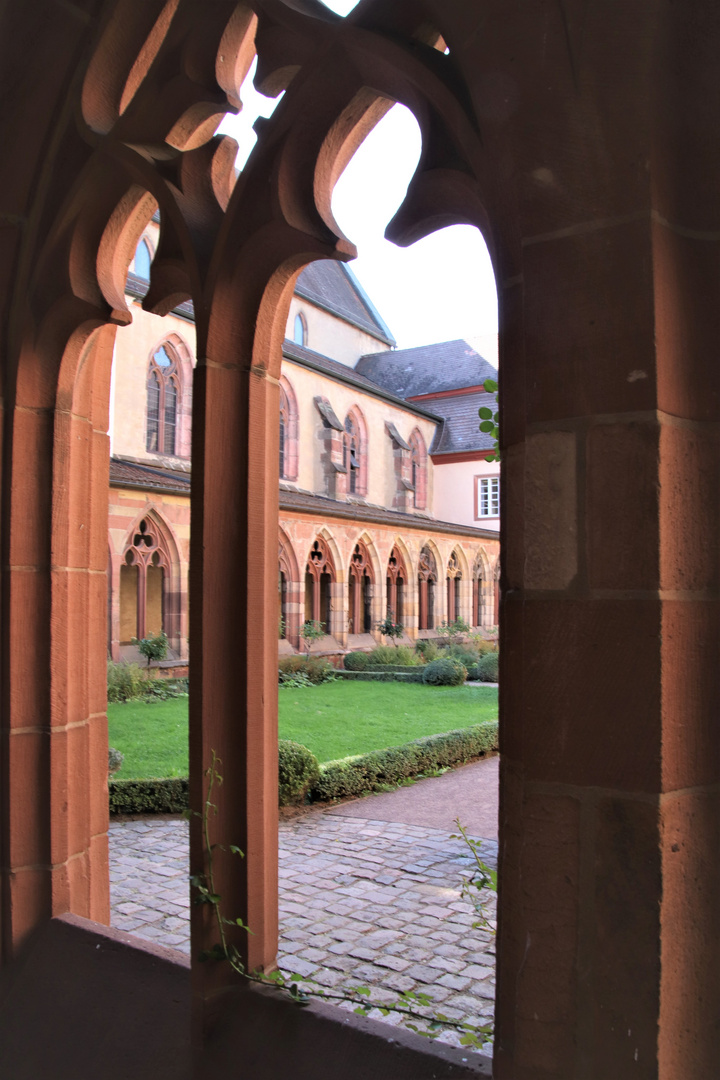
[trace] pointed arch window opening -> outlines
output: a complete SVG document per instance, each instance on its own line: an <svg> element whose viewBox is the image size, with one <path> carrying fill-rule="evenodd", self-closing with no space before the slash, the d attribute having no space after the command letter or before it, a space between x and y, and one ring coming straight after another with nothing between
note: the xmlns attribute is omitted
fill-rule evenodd
<svg viewBox="0 0 720 1080"><path fill-rule="evenodd" d="M345 419L344 454L343 462L347 475L348 493L357 494L359 489L360 463L360 440L357 425L349 414Z"/></svg>
<svg viewBox="0 0 720 1080"><path fill-rule="evenodd" d="M149 282L151 269L152 255L148 243L143 239L139 243L136 249L132 265L132 271L137 278L144 282Z"/></svg>
<svg viewBox="0 0 720 1080"><path fill-rule="evenodd" d="M168 612L167 603L171 561L160 534L151 519L143 517L125 550L120 572L120 646L130 645L133 637L140 639L167 631Z"/></svg>
<svg viewBox="0 0 720 1080"><path fill-rule="evenodd" d="M354 634L370 633L372 629L372 586L374 582L374 573L368 550L363 541L359 541L355 546L351 559L349 571L348 596L349 602L349 633Z"/></svg>
<svg viewBox="0 0 720 1080"><path fill-rule="evenodd" d="M332 556L326 543L321 537L314 541L309 555L305 576L305 619L322 623L326 634L330 634L331 592L331 586L337 577Z"/></svg>
<svg viewBox="0 0 720 1080"><path fill-rule="evenodd" d="M435 620L435 589L437 581L437 571L434 557L430 549L426 545L421 551L419 560L418 571L419 597L419 629L424 630L434 629Z"/></svg>
<svg viewBox="0 0 720 1080"><path fill-rule="evenodd" d="M279 430L279 473L280 479L287 479L286 455L288 435L289 419L289 409L287 395L282 386L280 388L280 407Z"/></svg>
<svg viewBox="0 0 720 1080"><path fill-rule="evenodd" d="M147 382L147 418L146 451L175 456L178 413L179 389L179 363L174 353L167 344L163 344L156 350L150 361Z"/></svg>
<svg viewBox="0 0 720 1080"><path fill-rule="evenodd" d="M307 342L308 338L307 331L307 324L305 318L300 312L295 315L293 330L293 339L295 343L303 347L307 347Z"/></svg>
<svg viewBox="0 0 720 1080"><path fill-rule="evenodd" d="M461 607L461 584L462 574L458 557L456 552L453 552L448 561L446 581L447 589L447 623L453 623L460 617Z"/></svg>
<svg viewBox="0 0 720 1080"><path fill-rule="evenodd" d="M483 568L481 562L477 562L473 574L472 615L472 625L479 628L483 627L483 617L484 587Z"/></svg>
<svg viewBox="0 0 720 1080"><path fill-rule="evenodd" d="M408 579L404 560L400 549L395 545L392 550L389 558L386 578L387 616L397 623L402 622L404 614L404 596L405 586Z"/></svg>

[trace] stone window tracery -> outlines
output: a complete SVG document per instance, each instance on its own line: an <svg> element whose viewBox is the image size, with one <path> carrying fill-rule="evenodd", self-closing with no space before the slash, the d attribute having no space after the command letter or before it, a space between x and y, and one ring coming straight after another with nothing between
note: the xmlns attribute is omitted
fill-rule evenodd
<svg viewBox="0 0 720 1080"><path fill-rule="evenodd" d="M421 551L419 559L418 570L419 598L419 629L433 629L435 618L435 588L437 580L437 572L435 560L431 549L426 544Z"/></svg>
<svg viewBox="0 0 720 1080"><path fill-rule="evenodd" d="M120 645L129 645L133 637L142 638L160 633L166 629L166 602L167 580L171 567L171 560L162 536L151 518L145 517L140 522L125 549L120 575Z"/></svg>
<svg viewBox="0 0 720 1080"><path fill-rule="evenodd" d="M371 587L374 583L374 572L367 547L363 541L359 541L355 546L350 562L348 591L349 595L349 633L354 634L369 633L372 629L372 594Z"/></svg>
<svg viewBox="0 0 720 1080"><path fill-rule="evenodd" d="M306 568L305 581L305 619L322 622L326 634L330 632L330 622L331 600L330 586L335 581L336 573L333 559L326 541L319 536L314 542L310 551Z"/></svg>
<svg viewBox="0 0 720 1080"><path fill-rule="evenodd" d="M447 622L451 623L460 618L461 606L461 584L462 574L457 554L454 550L448 561L446 576L447 596Z"/></svg>
<svg viewBox="0 0 720 1080"><path fill-rule="evenodd" d="M400 550L396 544L391 552L388 562L386 581L387 607L387 617L396 622L401 622L404 614L404 591L408 580L406 566Z"/></svg>
<svg viewBox="0 0 720 1080"><path fill-rule="evenodd" d="M148 452L175 455L180 389L179 371L180 367L176 353L167 342L157 349L151 358L148 371L147 384L147 409L146 448Z"/></svg>

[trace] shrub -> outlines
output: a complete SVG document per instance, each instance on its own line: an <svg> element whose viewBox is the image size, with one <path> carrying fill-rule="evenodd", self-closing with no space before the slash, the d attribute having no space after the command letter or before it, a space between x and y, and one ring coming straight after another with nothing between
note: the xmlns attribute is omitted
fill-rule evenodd
<svg viewBox="0 0 720 1080"><path fill-rule="evenodd" d="M188 778L173 778L171 779L146 779L130 780L112 779L108 780L110 814L181 813L188 808Z"/></svg>
<svg viewBox="0 0 720 1080"><path fill-rule="evenodd" d="M374 648L368 656L369 668L386 665L397 666L417 666L419 660L413 649L405 645L395 646L385 646L381 645Z"/></svg>
<svg viewBox="0 0 720 1080"><path fill-rule="evenodd" d="M347 654L344 658L344 669L350 671L364 671L369 667L370 659L367 653L358 651Z"/></svg>
<svg viewBox="0 0 720 1080"><path fill-rule="evenodd" d="M122 663L115 663L109 660L107 667L107 696L109 702L120 702L142 697L146 687L146 678L142 670L137 664Z"/></svg>
<svg viewBox="0 0 720 1080"><path fill-rule="evenodd" d="M499 673L499 652L495 651L482 656L474 667L472 678L486 682L497 682Z"/></svg>
<svg viewBox="0 0 720 1080"><path fill-rule="evenodd" d="M304 688L313 685L305 671L290 672L286 672L279 670L279 687L284 688Z"/></svg>
<svg viewBox="0 0 720 1080"><path fill-rule="evenodd" d="M471 645L460 645L454 644L442 649L440 653L440 657L448 657L457 660L469 669L473 665L477 663L480 655Z"/></svg>
<svg viewBox="0 0 720 1080"><path fill-rule="evenodd" d="M124 756L122 752L113 747L108 747L108 777L119 771L122 766L124 760Z"/></svg>
<svg viewBox="0 0 720 1080"><path fill-rule="evenodd" d="M496 641L491 641L483 638L478 635L474 635L472 641L473 641L472 648L477 651L479 658L491 652L496 652L498 647Z"/></svg>
<svg viewBox="0 0 720 1080"><path fill-rule="evenodd" d="M304 801L307 794L319 777L319 765L316 757L304 745L288 740L279 740L279 804L283 806Z"/></svg>
<svg viewBox="0 0 720 1080"><path fill-rule="evenodd" d="M450 657L442 657L427 664L423 673L423 682L428 685L443 686L457 686L464 682L467 676L467 670L463 664Z"/></svg>
<svg viewBox="0 0 720 1080"><path fill-rule="evenodd" d="M318 684L332 680L335 676L335 670L332 664L324 658L318 657L295 655L296 656L284 657L279 660L279 671L282 678L303 672L312 684Z"/></svg>
<svg viewBox="0 0 720 1080"><path fill-rule="evenodd" d="M428 773L469 760L497 749L498 723L494 721L441 734L425 737L397 747L321 764L318 779L311 791L311 799L324 800L361 795L369 791L386 790L388 785L396 786L404 780L422 773Z"/></svg>
<svg viewBox="0 0 720 1080"><path fill-rule="evenodd" d="M423 662L427 663L437 659L440 654L436 643L428 639L421 639L416 642L415 647L416 653L422 658Z"/></svg>

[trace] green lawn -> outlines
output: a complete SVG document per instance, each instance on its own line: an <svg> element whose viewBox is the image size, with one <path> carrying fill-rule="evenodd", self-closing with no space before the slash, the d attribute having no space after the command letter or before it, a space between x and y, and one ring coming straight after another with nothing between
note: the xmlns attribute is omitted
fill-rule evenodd
<svg viewBox="0 0 720 1080"><path fill-rule="evenodd" d="M279 737L298 741L309 747L321 762L400 744L419 737L464 727L497 717L497 689L470 687L441 688L415 684L338 681L304 689L281 688L279 692ZM122 778L187 775L187 697L160 702L135 702L108 705L110 744L125 753L125 762L117 777Z"/></svg>

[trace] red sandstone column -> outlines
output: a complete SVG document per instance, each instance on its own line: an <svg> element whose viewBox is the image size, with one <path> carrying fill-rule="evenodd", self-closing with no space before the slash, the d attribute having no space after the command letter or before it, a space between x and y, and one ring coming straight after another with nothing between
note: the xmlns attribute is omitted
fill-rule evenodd
<svg viewBox="0 0 720 1080"><path fill-rule="evenodd" d="M719 591L720 369L716 361L720 308L706 292L720 271L720 205L716 199L717 159L709 149L720 118L717 68L699 61L720 45L720 20L715 6L692 3L665 9L659 27L633 20L611 36L596 21L576 73L577 111L571 106L566 48L558 39L545 58L567 90L546 105L533 134L543 154L524 158L523 177L537 176L526 190L521 245L514 273L505 273L502 291L503 584L501 671L501 841L495 1075L506 1080L714 1080L720 1058L720 742ZM648 87L635 59L645 49L658 84ZM591 108L594 128L576 140L569 131ZM619 164L632 158L643 165L633 176ZM513 65L523 64L520 38Z"/></svg>
<svg viewBox="0 0 720 1080"><path fill-rule="evenodd" d="M2 954L8 960L36 926L54 915L71 912L104 922L109 922L106 687L107 589L107 501L109 456L107 413L113 330L104 329L87 346L82 333L68 345L58 374L46 357L46 380L43 385L23 374L39 363L29 352L22 356L16 406L8 419L10 451L5 461L3 563L5 626L3 646L2 727Z"/></svg>

